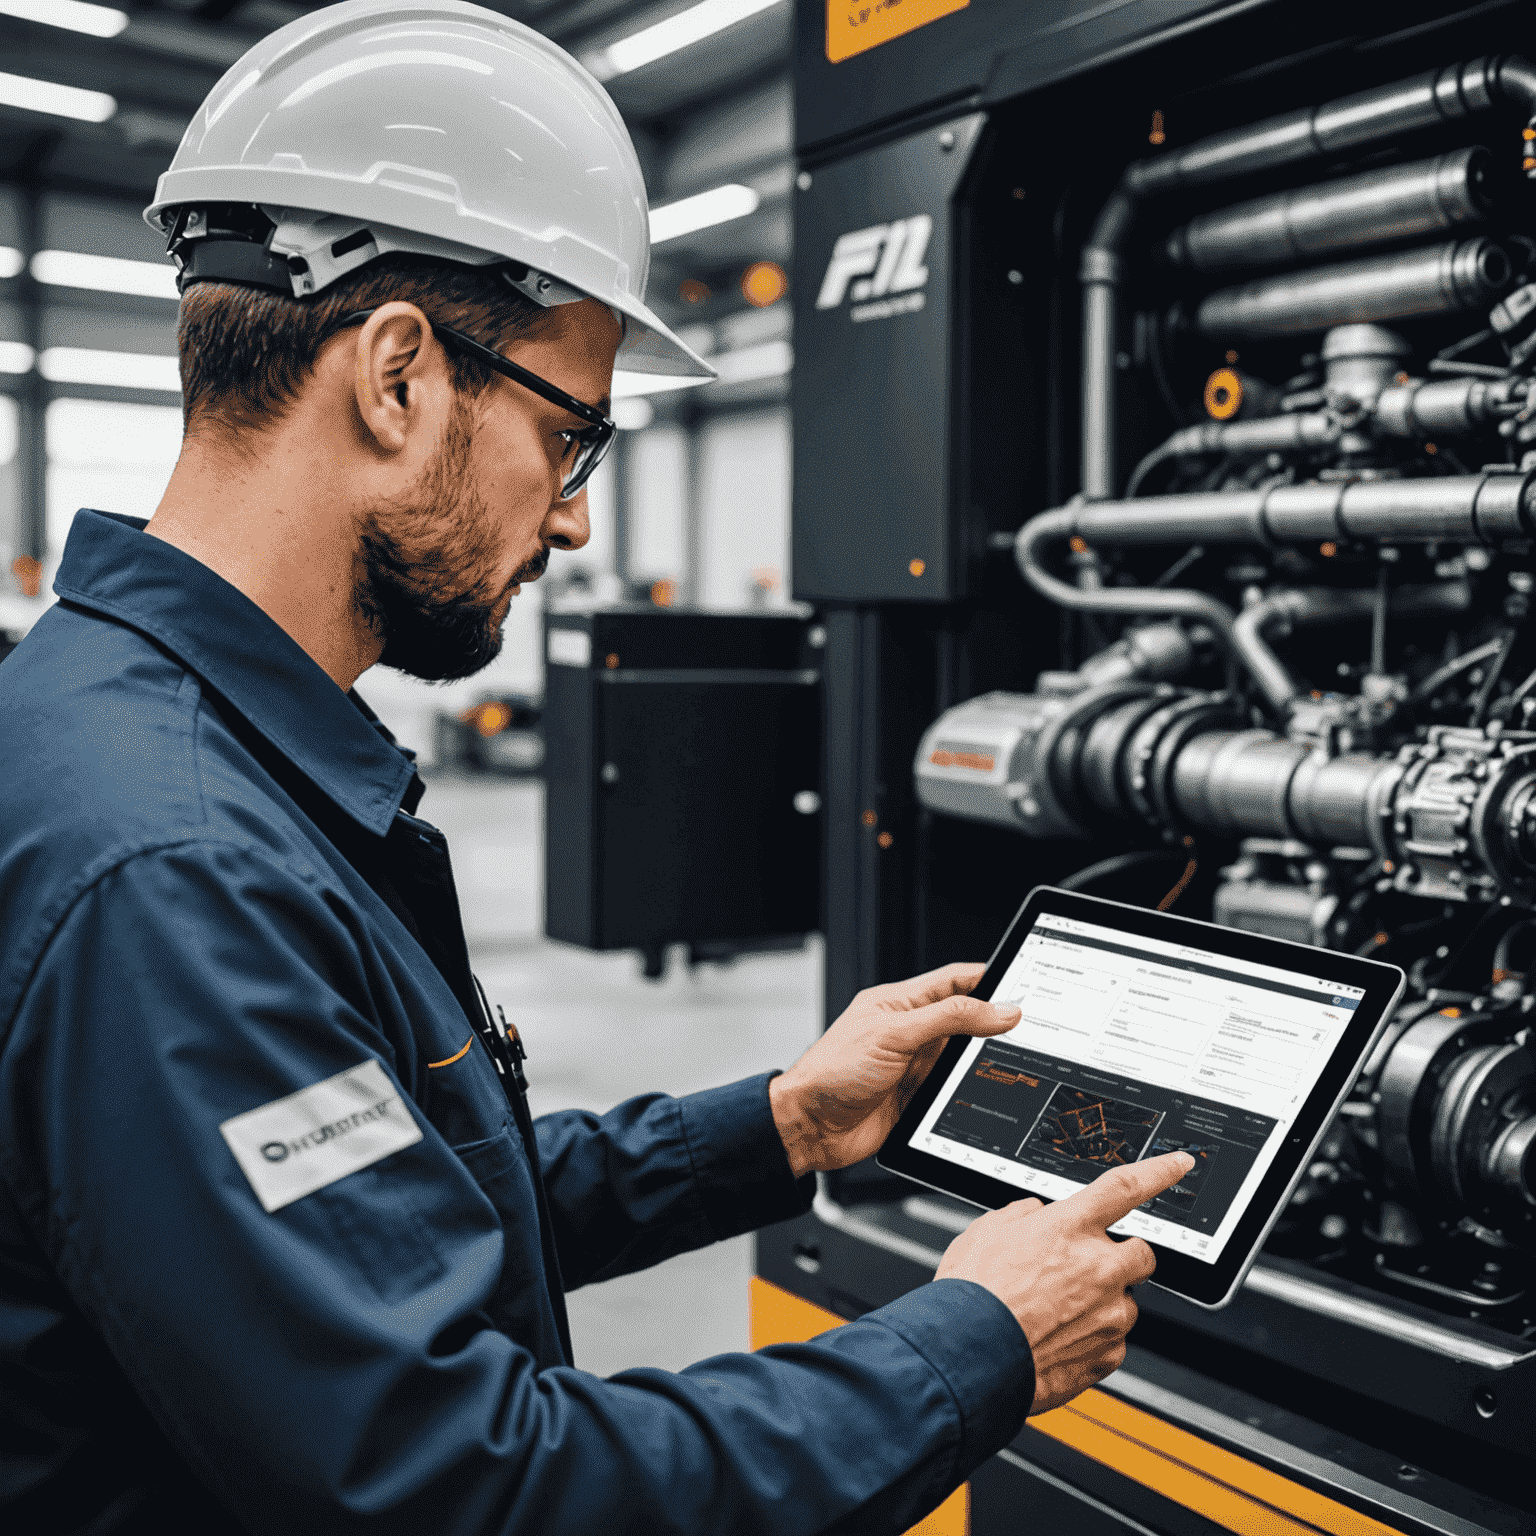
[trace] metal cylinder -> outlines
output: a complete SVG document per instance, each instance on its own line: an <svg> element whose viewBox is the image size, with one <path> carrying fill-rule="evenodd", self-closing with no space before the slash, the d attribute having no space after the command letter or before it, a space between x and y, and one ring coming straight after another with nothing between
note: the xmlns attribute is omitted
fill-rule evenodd
<svg viewBox="0 0 1536 1536"><path fill-rule="evenodd" d="M1204 272L1234 271L1337 256L1345 252L1446 231L1485 215L1490 203L1485 191L1491 157L1485 148L1472 146L1431 158L1247 201L1199 216L1169 236L1165 253L1172 264Z"/></svg>
<svg viewBox="0 0 1536 1536"><path fill-rule="evenodd" d="M1377 398L1375 420L1378 431L1399 437L1452 436L1471 433L1493 417L1496 407L1512 399L1511 381L1461 378L1439 378L1385 388Z"/></svg>
<svg viewBox="0 0 1536 1536"><path fill-rule="evenodd" d="M1195 325L1208 337L1224 339L1277 337L1319 332L1334 326L1429 316L1489 307L1512 278L1512 264L1501 246L1481 237L1273 277L1215 292L1199 303Z"/></svg>
<svg viewBox="0 0 1536 1536"><path fill-rule="evenodd" d="M1303 452L1330 445L1340 436L1340 429L1336 421L1326 413L1302 413L1298 412L1246 420L1216 421L1201 423L1175 432L1158 451L1163 456L1219 451L1236 455L1261 454L1271 452Z"/></svg>
<svg viewBox="0 0 1536 1536"><path fill-rule="evenodd" d="M1405 339L1384 327L1368 324L1336 326L1325 336L1321 352L1328 395L1341 408L1346 397L1364 406L1374 402L1385 388L1400 374L1412 351Z"/></svg>
<svg viewBox="0 0 1536 1536"><path fill-rule="evenodd" d="M1359 753L1329 758L1318 752L1299 766L1290 788L1289 813L1295 836L1321 846L1376 847L1380 836L1379 818L1373 817L1373 787L1379 778L1397 774L1395 763Z"/></svg>
<svg viewBox="0 0 1536 1536"><path fill-rule="evenodd" d="M1229 834L1291 836L1287 810L1289 782L1309 749L1266 730L1234 732L1219 731L1195 737L1183 748L1174 764L1170 784L1170 795L1177 824Z"/></svg>

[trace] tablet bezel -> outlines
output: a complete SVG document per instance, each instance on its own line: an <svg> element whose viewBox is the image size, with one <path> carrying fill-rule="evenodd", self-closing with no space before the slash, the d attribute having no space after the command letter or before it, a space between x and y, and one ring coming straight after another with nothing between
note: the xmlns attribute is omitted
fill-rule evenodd
<svg viewBox="0 0 1536 1536"><path fill-rule="evenodd" d="M1190 945L1224 957L1249 961L1361 988L1365 995L1292 1126L1291 1133L1259 1185L1218 1260L1209 1264L1154 1241L1158 1264L1155 1284L1209 1310L1224 1306L1232 1299L1359 1073L1405 987L1405 974L1394 965L1041 885L1031 891L1001 941L973 995L989 1000L1040 914L1046 912L1117 929L1130 935ZM960 1035L951 1039L877 1155L879 1166L989 1210L1032 1196L1030 1192L907 1145L973 1037Z"/></svg>

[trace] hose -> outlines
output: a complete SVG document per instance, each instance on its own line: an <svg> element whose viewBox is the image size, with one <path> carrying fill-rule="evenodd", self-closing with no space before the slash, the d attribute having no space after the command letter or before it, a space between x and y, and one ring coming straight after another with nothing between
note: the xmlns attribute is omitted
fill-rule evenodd
<svg viewBox="0 0 1536 1536"><path fill-rule="evenodd" d="M1431 698L1445 686L1463 673L1498 654L1507 642L1501 637L1466 652L1432 673L1411 691L1407 703L1411 708Z"/></svg>
<svg viewBox="0 0 1536 1536"><path fill-rule="evenodd" d="M1079 891L1099 881L1154 862L1160 862L1181 856L1181 850L1169 849L1154 849L1128 852L1112 856L1080 870L1058 882L1057 889L1069 891Z"/></svg>

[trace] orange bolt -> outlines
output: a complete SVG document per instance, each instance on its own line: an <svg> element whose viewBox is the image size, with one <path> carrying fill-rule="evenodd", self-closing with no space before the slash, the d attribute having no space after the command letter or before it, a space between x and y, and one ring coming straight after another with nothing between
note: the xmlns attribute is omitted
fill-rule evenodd
<svg viewBox="0 0 1536 1536"><path fill-rule="evenodd" d="M1331 541L1325 541L1319 547L1320 554L1325 558L1333 558L1337 553L1337 545Z"/></svg>
<svg viewBox="0 0 1536 1536"><path fill-rule="evenodd" d="M920 558L915 558L909 562L909 572L915 578L920 578L924 573L926 569L926 562Z"/></svg>
<svg viewBox="0 0 1536 1536"><path fill-rule="evenodd" d="M605 659L605 665L607 669L612 670L619 668L620 659L618 653L609 653Z"/></svg>
<svg viewBox="0 0 1536 1536"><path fill-rule="evenodd" d="M894 840L892 834L887 831L882 831L877 838L877 843L880 848L887 849L893 845Z"/></svg>
<svg viewBox="0 0 1536 1536"><path fill-rule="evenodd" d="M876 811L872 809L868 809L863 812L861 818L862 822L865 827L872 828L878 823L878 816Z"/></svg>

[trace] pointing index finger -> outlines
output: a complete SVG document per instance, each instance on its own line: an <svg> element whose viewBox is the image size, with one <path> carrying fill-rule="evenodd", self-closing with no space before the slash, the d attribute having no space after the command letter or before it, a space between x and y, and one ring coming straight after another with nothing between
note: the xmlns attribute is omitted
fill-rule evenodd
<svg viewBox="0 0 1536 1536"><path fill-rule="evenodd" d="M1195 1159L1186 1152L1172 1152L1137 1163L1114 1168L1101 1175L1090 1185L1061 1203L1071 1207L1079 1220L1097 1230L1109 1227L1149 1200L1175 1185L1196 1166Z"/></svg>

